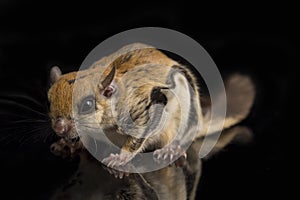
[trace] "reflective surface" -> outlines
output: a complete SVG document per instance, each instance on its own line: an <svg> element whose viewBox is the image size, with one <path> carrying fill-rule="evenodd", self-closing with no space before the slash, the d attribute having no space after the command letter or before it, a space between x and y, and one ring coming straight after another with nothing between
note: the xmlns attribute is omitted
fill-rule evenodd
<svg viewBox="0 0 300 200"><path fill-rule="evenodd" d="M106 167L96 160L87 152L80 153L80 161L77 171L73 174L69 180L65 182L64 186L56 191L52 199L123 199L172 199L176 200L189 199L195 199L196 192L202 171L202 161L197 157L203 140L199 139L191 145L187 152L187 159L180 158L180 161L183 165L183 167L176 167L174 164L159 170L151 172L139 174L132 174L121 179L117 178L110 174ZM251 132L247 127L237 126L224 131L212 152L211 152L207 158L216 154L223 149L230 143L242 143L249 142L252 136Z"/></svg>
<svg viewBox="0 0 300 200"><path fill-rule="evenodd" d="M178 30L196 39L210 54L222 73L237 71L248 74L254 79L257 86L257 97L255 105L249 117L242 124L250 126L254 133L253 141L246 145L237 145L233 143L202 163L202 173L196 192L196 199L240 199L246 196L251 199L262 197L269 199L281 196L287 197L290 192L289 179L287 172L291 172L291 162L287 157L293 153L290 146L292 140L297 137L299 131L293 131L298 124L291 124L292 116L297 113L293 107L294 94L298 87L299 76L296 72L299 61L298 54L299 35L295 30L298 17L289 17L289 15L271 15L263 13L268 19L262 19L258 13L249 16L253 20L257 15L255 22L242 23L252 32L227 32L231 21L225 18L229 12L224 8L225 14L210 24L210 20L217 12L201 15L206 8L192 5L190 3L156 4L147 1L141 9L126 2L120 2L121 12L115 10L116 2L110 7L73 2L69 3L44 1L40 3L27 1L6 0L0 2L1 25L0 30L0 173L2 183L0 199L48 199L75 174L78 167L78 158L64 159L53 155L49 150L50 145L57 140L44 115L48 113L46 92L49 86L48 78L50 67L57 65L62 67L64 73L77 70L87 53L94 47L109 36L130 28L154 25ZM265 29L273 25L274 29L264 33L261 28ZM109 173L107 173L107 179L115 179ZM202 24L211 25L207 30ZM219 29L214 33L212 27ZM234 15L235 20L241 15ZM298 12L288 12L292 15Z"/></svg>

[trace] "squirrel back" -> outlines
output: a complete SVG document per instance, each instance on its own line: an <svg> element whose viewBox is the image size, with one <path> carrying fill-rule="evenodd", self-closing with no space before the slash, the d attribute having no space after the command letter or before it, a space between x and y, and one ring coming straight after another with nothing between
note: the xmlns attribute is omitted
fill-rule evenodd
<svg viewBox="0 0 300 200"><path fill-rule="evenodd" d="M133 156L142 151L159 149L166 146L176 139L179 145L186 145L182 137L198 138L215 132L208 133L206 128L220 122L218 118L210 120L210 103L203 103L206 107L202 108L201 103L210 98L199 96L199 88L197 78L188 67L184 66L168 57L160 51L151 46L140 44L134 44L126 46L114 53L97 61L88 69L61 75L61 71L57 68L51 69L51 80L53 84L48 93L50 104L50 113L53 128L58 135L67 139L73 139L78 137L77 128L75 124L79 122L79 129L86 131L99 129L108 130L112 133L118 133L128 136L122 146L121 155L131 152ZM236 74L229 77L225 83L228 110L225 121L224 129L231 127L245 118L248 114L253 102L255 93L254 87L250 79L246 76ZM195 133L198 123L203 125L201 130ZM133 158L126 155L126 163ZM165 119L165 122L161 128L161 119Z"/></svg>

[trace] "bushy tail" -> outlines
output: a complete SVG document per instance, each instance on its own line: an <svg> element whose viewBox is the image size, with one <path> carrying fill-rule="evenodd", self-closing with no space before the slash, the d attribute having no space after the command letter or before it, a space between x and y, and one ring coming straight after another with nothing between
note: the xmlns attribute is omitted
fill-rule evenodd
<svg viewBox="0 0 300 200"><path fill-rule="evenodd" d="M240 122L247 117L253 104L255 96L255 88L253 83L249 77L244 75L238 74L233 74L228 77L225 82L225 87L227 102L227 107L226 116L223 128L224 129L228 128ZM219 120L213 120L213 123L211 124L209 123L211 119L210 107L211 105L207 99L203 99L203 103L204 109L207 113L204 113L204 123L207 127L210 124L210 126L214 126L214 124L219 123ZM208 132L205 134L211 134L214 132ZM213 106L218 106L217 104Z"/></svg>

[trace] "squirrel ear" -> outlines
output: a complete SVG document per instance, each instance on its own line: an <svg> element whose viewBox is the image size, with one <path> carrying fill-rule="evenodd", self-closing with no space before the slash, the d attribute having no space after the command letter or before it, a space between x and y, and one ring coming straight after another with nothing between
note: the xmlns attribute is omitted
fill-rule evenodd
<svg viewBox="0 0 300 200"><path fill-rule="evenodd" d="M59 67L57 66L55 66L51 68L50 73L50 78L51 84L54 84L58 79L61 75L62 73Z"/></svg>
<svg viewBox="0 0 300 200"><path fill-rule="evenodd" d="M101 82L100 86L99 86L101 90L103 90L109 86L112 82L114 78L116 69L114 65L112 65L108 67L104 72L101 78Z"/></svg>

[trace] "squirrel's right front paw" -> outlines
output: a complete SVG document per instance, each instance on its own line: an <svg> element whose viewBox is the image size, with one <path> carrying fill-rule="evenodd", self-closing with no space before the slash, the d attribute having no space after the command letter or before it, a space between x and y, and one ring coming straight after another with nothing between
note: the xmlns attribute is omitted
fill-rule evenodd
<svg viewBox="0 0 300 200"><path fill-rule="evenodd" d="M60 139L60 140L54 143L50 146L50 149L53 154L57 156L61 156L61 157L65 158L71 155L71 151L67 143L64 139Z"/></svg>
<svg viewBox="0 0 300 200"><path fill-rule="evenodd" d="M61 157L65 158L69 156L71 157L75 157L83 148L81 141L79 141L75 143L66 140L62 138L58 141L54 143L50 146L50 149L53 154L57 156L61 156Z"/></svg>

